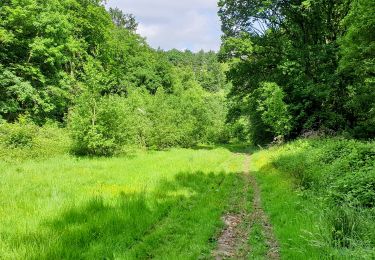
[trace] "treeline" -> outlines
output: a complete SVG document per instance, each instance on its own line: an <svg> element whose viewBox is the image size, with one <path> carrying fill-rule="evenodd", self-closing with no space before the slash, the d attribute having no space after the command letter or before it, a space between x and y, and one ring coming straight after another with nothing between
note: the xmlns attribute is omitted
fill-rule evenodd
<svg viewBox="0 0 375 260"><path fill-rule="evenodd" d="M251 139L259 143L271 142L275 137L292 139L296 137L318 132L346 134L356 138L373 138L375 134L375 33L375 19L373 13L375 2L371 0L350 0L330 1L320 0L314 1L308 0L278 1L280 0L262 1L220 0L219 5L223 31L225 35L220 55L222 59L231 63L228 75L234 86L231 91L231 105L229 118L232 122L246 124Z"/></svg>
<svg viewBox="0 0 375 260"><path fill-rule="evenodd" d="M0 122L15 123L22 117L38 126L53 121L70 130L74 139L74 151L86 154L113 154L126 144L163 148L173 146L190 146L202 142L228 141L235 136L236 140L263 143L323 132L347 134L356 138L371 138L375 136L374 47L374 2L369 0L315 1L253 1L223 0L219 2L224 38L219 56L213 52L168 51L154 50L136 33L137 23L133 15L124 13L117 8L106 10L102 0L2 0L0 6ZM229 90L229 99L224 98Z"/></svg>
<svg viewBox="0 0 375 260"><path fill-rule="evenodd" d="M190 53L174 50L167 52L151 49L145 40L136 33L137 23L133 15L127 14L116 8L106 10L102 0L3 0L0 4L0 122L16 123L20 117L28 117L26 121L39 125L52 121L56 122L72 131L74 151L81 154L109 155L118 152L124 144L163 148L177 145L190 146L202 142L214 142L221 139L227 139L224 127L226 111L224 92L227 87L224 73L225 67L219 62L215 53L211 52Z"/></svg>

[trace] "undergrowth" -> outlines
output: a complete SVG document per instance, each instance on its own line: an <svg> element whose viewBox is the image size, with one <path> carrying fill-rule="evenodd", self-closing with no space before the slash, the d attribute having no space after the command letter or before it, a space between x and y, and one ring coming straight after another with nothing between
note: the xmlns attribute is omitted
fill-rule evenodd
<svg viewBox="0 0 375 260"><path fill-rule="evenodd" d="M47 124L41 127L29 122L21 120L19 123L0 123L0 160L11 162L17 162L27 160L45 159L59 155L68 154L71 146L71 140L66 130L59 127L56 123Z"/></svg>
<svg viewBox="0 0 375 260"><path fill-rule="evenodd" d="M365 142L335 138L318 139L298 140L285 145L261 151L255 157L257 176L262 185L263 196L271 202L264 202L274 219L279 236L284 242L284 254L288 256L291 246L289 239L312 245L309 258L346 259L373 259L375 252L375 142ZM289 229L296 229L294 236L300 236L291 238L288 234L281 234ZM279 209L275 203L283 204L285 202L289 208ZM275 210L284 211L276 214ZM304 211L304 215L297 215ZM306 256L302 252L300 256ZM280 195L284 200L280 199Z"/></svg>

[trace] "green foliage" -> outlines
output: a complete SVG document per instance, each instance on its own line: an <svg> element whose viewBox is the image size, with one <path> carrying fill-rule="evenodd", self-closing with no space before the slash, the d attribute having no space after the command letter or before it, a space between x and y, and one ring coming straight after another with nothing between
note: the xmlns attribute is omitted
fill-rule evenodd
<svg viewBox="0 0 375 260"><path fill-rule="evenodd" d="M202 143L216 142L220 140L225 130L225 120L226 112L224 95L208 93L198 85L191 85L187 90L181 89L172 94L168 94L163 89L159 88L155 95L151 95L144 89L129 89L127 96L110 95L102 97L89 91L76 100L76 105L69 113L69 125L74 141L74 149L78 154L99 155L111 155L120 151L125 146L145 147L159 149L164 149L176 146L189 147ZM96 86L92 79L96 78L92 74L91 81L91 87Z"/></svg>
<svg viewBox="0 0 375 260"><path fill-rule="evenodd" d="M320 258L372 259L374 255L375 237L372 231L375 227L374 210L375 187L374 183L375 177L375 146L373 141L365 142L335 138L317 139L298 140L284 145L261 151L255 155L254 161L259 171L255 174L261 182L266 208L270 210L275 229L279 230L283 243L299 247L296 243L310 243L314 248L305 245L302 253L297 253L293 246L291 250L283 248L290 259L299 254L299 258L313 258L310 254L320 254ZM289 224L284 223L286 219L293 219ZM302 241L296 237L303 237Z"/></svg>
<svg viewBox="0 0 375 260"><path fill-rule="evenodd" d="M46 123L43 127L39 127L34 124L27 118L20 118L18 123L0 123L0 160L15 162L29 160L39 160L65 154L68 153L71 142L66 130L59 127L53 123Z"/></svg>
<svg viewBox="0 0 375 260"><path fill-rule="evenodd" d="M367 142L349 141L342 139L323 139L312 141L299 141L286 146L283 151L274 162L277 167L295 177L300 185L305 188L321 189L322 193L324 191L331 201L337 205L344 203L360 207L374 207L375 189L374 183L375 175L375 151L373 142Z"/></svg>
<svg viewBox="0 0 375 260"><path fill-rule="evenodd" d="M245 119L247 118L239 118L239 119L232 123L229 123L227 127L229 128L229 134L230 134L233 139L234 137L235 142L240 142L242 143L248 141L249 131L248 127L249 125L248 120Z"/></svg>
<svg viewBox="0 0 375 260"><path fill-rule="evenodd" d="M138 25L138 24L135 19L134 15L130 14L124 14L122 10L118 8L111 8L110 7L109 12L112 18L112 20L116 26L121 28L125 28L133 32L136 32Z"/></svg>
<svg viewBox="0 0 375 260"><path fill-rule="evenodd" d="M259 1L221 0L219 15L222 21L222 27L224 34L220 57L231 65L227 75L233 84L230 96L235 101L241 114L250 118L249 126L253 142L268 142L282 132L289 138L296 138L306 131L328 129L334 132L347 131L360 138L371 138L374 134L374 115L373 76L374 72L373 55L374 44L373 33L374 29L373 8L373 1L362 0L350 1L275 1ZM265 98L257 94L263 87L263 82L275 82L284 94L283 100L288 108L288 113L291 117L285 131L274 127L270 128L263 124L258 105ZM234 116L233 122L240 115L229 113L230 117Z"/></svg>
<svg viewBox="0 0 375 260"><path fill-rule="evenodd" d="M336 139L325 139L321 140L301 141L295 143L289 144L283 152L275 158L274 165L279 169L288 174L292 175L297 181L296 183L307 189L315 190L316 195L326 200L326 207L332 208L327 212L326 219L328 227L331 231L330 236L330 243L337 247L343 247L354 248L358 246L366 246L367 243L374 245L375 241L368 234L368 230L371 230L373 223L369 215L374 208L375 204L375 163L375 146L373 142L366 143Z"/></svg>
<svg viewBox="0 0 375 260"><path fill-rule="evenodd" d="M348 16L343 20L343 24L347 29L346 33L342 37L339 42L341 55L340 65L339 69L347 84L347 90L349 94L348 99L346 104L346 108L350 115L357 123L353 128L353 132L356 137L363 138L367 136L375 136L375 92L373 91L375 87L375 53L375 38L373 33L375 29L375 19L372 11L375 7L374 1L365 0L357 0L352 2L352 6Z"/></svg>
<svg viewBox="0 0 375 260"><path fill-rule="evenodd" d="M77 154L82 155L95 155L108 156L114 154L120 150L124 142L121 126L120 117L122 111L117 102L116 96L102 96L100 93L104 91L108 83L107 75L100 63L91 59L83 66L84 74L82 75L85 85L81 87L83 92L75 101L76 105L69 113L68 125L72 135L73 142L73 146L72 150Z"/></svg>
<svg viewBox="0 0 375 260"><path fill-rule="evenodd" d="M6 147L10 149L19 148L31 148L33 145L35 137L37 133L37 127L31 123L29 123L25 121L26 122L22 122L13 124L4 124L1 126L1 130L3 137L4 135L3 139L6 139L4 143Z"/></svg>
<svg viewBox="0 0 375 260"><path fill-rule="evenodd" d="M16 95L11 92L7 99L13 103L13 108L1 112L3 117L11 121L16 119L18 115L27 112L37 121L44 121L48 118L61 120L72 98L71 92L74 88L75 72L81 68L82 62L95 45L103 43L108 30L104 30L106 25L111 25L111 21L104 8L100 5L100 1L63 1L51 0L45 1L29 0L25 1L12 0L0 2L1 27L12 37L0 45L0 63L14 75L12 82L18 81L24 84L21 90L24 96L28 97L32 94L32 98L17 98L20 94Z"/></svg>
<svg viewBox="0 0 375 260"><path fill-rule="evenodd" d="M175 49L168 51L164 52L163 55L171 64L175 66L178 72L178 75L183 85L190 80L194 80L198 82L204 89L210 92L218 92L222 90L227 88L227 83L225 75L225 65L219 62L218 59L217 54L211 51L207 52L201 51L197 53L193 53L189 51L182 52Z"/></svg>
<svg viewBox="0 0 375 260"><path fill-rule="evenodd" d="M30 82L26 81L19 77L15 75L15 73L8 69L5 69L0 63L0 90L1 94L0 99L0 115L4 117L8 121L14 121L18 115L27 112L36 112L43 103L41 98L35 89L31 86Z"/></svg>
<svg viewBox="0 0 375 260"><path fill-rule="evenodd" d="M375 174L374 170L371 171L361 171L351 175L346 176L337 180L333 185L331 194L335 201L342 202L348 202L355 205L359 205L363 207L375 207Z"/></svg>
<svg viewBox="0 0 375 260"><path fill-rule="evenodd" d="M349 13L342 22L347 28L347 30L340 40L342 57L340 61L340 66L344 73L349 73L354 74L356 80L361 80L364 82L373 75L375 64L373 58L374 58L375 44L374 42L375 38L372 32L375 30L375 19L371 12L375 6L374 2L370 0L356 0L351 3L351 9Z"/></svg>
<svg viewBox="0 0 375 260"><path fill-rule="evenodd" d="M265 82L261 84L259 99L257 99L258 105L257 111L260 112L263 121L265 125L271 127L271 131L277 135L284 136L288 134L290 130L290 117L287 106L284 101L284 95L283 91L276 83Z"/></svg>
<svg viewBox="0 0 375 260"><path fill-rule="evenodd" d="M121 121L122 112L121 108L121 104L118 98L110 96L97 99L84 94L78 101L78 105L70 111L69 123L68 125L72 135L73 141L73 150L77 155L83 155L110 156L120 151L125 141Z"/></svg>
<svg viewBox="0 0 375 260"><path fill-rule="evenodd" d="M0 118L9 122L15 122L20 115L28 114L35 123L41 125L49 119L68 124L72 134L75 152L80 154L95 155L111 155L120 152L125 145L163 149L175 146L189 147L202 142L213 142L224 139L224 123L226 111L224 90L227 86L224 72L225 66L218 62L216 52L181 52L174 50L167 52L153 50L147 44L144 38L136 34L137 24L133 15L125 13L117 8L105 9L104 1L58 0L48 0L41 3L36 0L8 0L0 2L0 92Z"/></svg>
<svg viewBox="0 0 375 260"><path fill-rule="evenodd" d="M133 16L125 14L118 9L111 9L108 13L104 6L104 1L56 0L41 1L33 0L22 1L18 0L10 0L0 2L0 35L1 39L0 52L0 89L2 94L0 100L0 116L10 122L15 121L20 114L29 113L35 122L42 123L49 119L63 121L66 114L74 101L75 96L81 91L79 86L87 83L88 74L85 77L87 63L99 63L105 73L106 82L101 88L102 94L124 94L129 87L140 87L148 89L150 93L156 93L157 89L162 87L168 91L172 90L174 77L171 66L168 62L163 62L160 54L150 48L142 37L135 34L136 24Z"/></svg>

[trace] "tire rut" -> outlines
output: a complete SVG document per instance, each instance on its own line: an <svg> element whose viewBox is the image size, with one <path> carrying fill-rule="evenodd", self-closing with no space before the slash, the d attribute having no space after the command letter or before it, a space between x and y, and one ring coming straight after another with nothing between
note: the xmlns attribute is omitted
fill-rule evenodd
<svg viewBox="0 0 375 260"><path fill-rule="evenodd" d="M260 190L255 177L251 174L249 169L250 155L246 155L243 173L244 182L245 182L243 193L244 194L240 203L241 208L239 213L227 213L221 218L226 225L220 234L217 247L212 254L216 260L229 259L243 259L251 253L251 246L248 242L249 235L251 231L252 226L257 222L261 224L266 240L267 248L268 248L266 258L275 260L280 259L279 250L279 244L275 237L272 226L267 215L262 208ZM253 189L253 200L252 202L253 210L250 214L246 209L247 195L249 188Z"/></svg>
<svg viewBox="0 0 375 260"><path fill-rule="evenodd" d="M258 220L261 225L266 239L267 249L268 247L267 255L267 259L276 259L274 260L280 259L279 250L279 244L275 237L272 225L269 220L267 215L262 207L261 202L260 190L256 180L254 176L248 175L249 182L250 182L253 189L253 212L250 217L250 223L254 223Z"/></svg>

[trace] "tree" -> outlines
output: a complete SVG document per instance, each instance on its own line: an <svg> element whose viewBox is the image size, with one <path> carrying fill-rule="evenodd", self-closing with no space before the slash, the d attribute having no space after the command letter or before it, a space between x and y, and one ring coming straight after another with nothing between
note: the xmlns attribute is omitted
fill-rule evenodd
<svg viewBox="0 0 375 260"><path fill-rule="evenodd" d="M285 94L284 100L292 117L289 138L297 137L306 130L318 130L327 128L336 131L341 131L354 126L360 122L347 112L347 101L352 92L346 87L347 82L338 69L340 54L338 40L345 32L342 22L350 10L350 1L327 1L323 0L313 1L280 1L276 0L266 1L257 1L221 0L219 4L223 30L225 34L220 56L231 65L227 75L233 84L230 96L244 103L248 110L241 110L245 113L256 114L257 105L247 106L249 96L256 104L258 99L257 90L262 88L262 82L275 82ZM258 124L260 116L254 118L250 124Z"/></svg>
<svg viewBox="0 0 375 260"><path fill-rule="evenodd" d="M108 13L101 0L9 0L0 2L0 65L0 88L1 92L0 105L0 116L9 121L15 121L22 113L28 113L35 122L42 124L48 119L57 120L63 122L69 108L76 102L75 97L79 96L85 83L84 67L93 60L100 63L107 76L107 83L100 91L101 95L115 94L122 95L126 94L128 89L134 87L146 88L151 94L155 94L158 88L162 87L167 91L171 92L173 87L174 75L171 64L163 60L163 56L148 46L145 40L135 33L136 27L134 16L125 14L120 9L111 9Z"/></svg>
<svg viewBox="0 0 375 260"><path fill-rule="evenodd" d="M259 96L257 100L257 111L261 114L261 118L264 124L268 126L272 132L279 136L284 136L288 134L290 130L290 122L291 118L289 114L288 107L284 101L284 95L283 91L277 84L269 82L263 82L259 91Z"/></svg>
<svg viewBox="0 0 375 260"><path fill-rule="evenodd" d="M118 96L109 95L105 96L101 95L102 89L108 85L108 78L104 70L99 62L92 59L90 59L84 67L84 71L82 74L84 84L82 93L76 99L76 105L69 110L68 126L71 132L73 140L73 151L77 154L82 155L109 156L119 152L125 142L122 124L122 114L121 103Z"/></svg>
<svg viewBox="0 0 375 260"><path fill-rule="evenodd" d="M227 87L227 83L225 75L225 65L219 62L218 57L216 53L211 51L209 52L199 51L198 53L194 53L190 51L185 51L183 52L175 49L162 53L162 56L165 56L167 60L180 70L178 74L185 78L180 79L183 81L188 81L190 77L195 80L205 89L211 92L217 92Z"/></svg>
<svg viewBox="0 0 375 260"><path fill-rule="evenodd" d="M375 19L373 13L375 6L375 2L370 0L355 0L352 4L351 9L347 17L343 20L343 25L348 29L340 40L340 51L341 55L339 71L344 80L347 85L348 95L346 103L346 108L350 118L349 122L351 127L354 128L354 134L358 137L375 136L375 44L375 37L373 32L375 31Z"/></svg>
<svg viewBox="0 0 375 260"><path fill-rule="evenodd" d="M2 43L0 47L0 63L17 78L31 86L35 97L39 99L24 99L20 100L14 99L22 109L17 109L12 112L8 110L2 112L2 116L11 120L18 117L17 114L27 112L31 114L35 121L42 122L47 118L51 118L62 121L68 107L71 103L73 95L70 94L75 91L76 73L81 70L87 55L96 55L101 44L106 41L108 34L108 29L111 24L109 16L100 1L67 1L49 0L40 2L36 0L10 0L0 2L0 27Z"/></svg>
<svg viewBox="0 0 375 260"><path fill-rule="evenodd" d="M138 25L134 16L135 15L130 14L126 14L120 9L116 7L117 8L111 8L110 7L109 12L112 18L112 20L116 26L121 28L125 28L133 32L136 32Z"/></svg>

